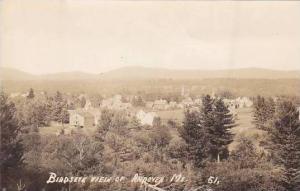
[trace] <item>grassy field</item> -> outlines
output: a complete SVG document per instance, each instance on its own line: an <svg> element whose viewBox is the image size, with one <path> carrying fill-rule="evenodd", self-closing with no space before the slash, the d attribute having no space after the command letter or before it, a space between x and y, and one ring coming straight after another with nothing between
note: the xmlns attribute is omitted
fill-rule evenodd
<svg viewBox="0 0 300 191"><path fill-rule="evenodd" d="M156 111L157 115L161 118L162 122L166 122L171 119L172 120L176 121L178 123L182 123L182 122L184 118L184 113L182 109L177 109L179 110L172 110L160 111Z"/></svg>
<svg viewBox="0 0 300 191"><path fill-rule="evenodd" d="M68 127L68 125L64 125L64 127L62 126L57 126L41 127L40 126L39 131L41 135L55 134L59 132L61 130L67 127Z"/></svg>
<svg viewBox="0 0 300 191"><path fill-rule="evenodd" d="M67 124L62 125L64 126L57 126L41 127L39 130L39 131L41 135L58 134L62 131L60 130L64 130L65 133L68 134L72 131L81 132L85 134L92 135L96 131L96 127L86 128L79 128L71 127Z"/></svg>
<svg viewBox="0 0 300 191"><path fill-rule="evenodd" d="M229 149L232 150L236 145L240 137L246 137L252 140L254 144L256 144L257 147L259 145L259 141L263 132L263 131L256 129L253 123L252 124L253 120L252 108L241 108L237 110L237 114L236 121L237 126L232 129L232 131L235 135L233 143L229 146Z"/></svg>

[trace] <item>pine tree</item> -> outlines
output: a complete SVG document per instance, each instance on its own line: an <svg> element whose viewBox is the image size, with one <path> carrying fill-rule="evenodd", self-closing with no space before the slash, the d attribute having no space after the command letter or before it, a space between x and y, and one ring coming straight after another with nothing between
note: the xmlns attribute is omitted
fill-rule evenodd
<svg viewBox="0 0 300 191"><path fill-rule="evenodd" d="M27 97L29 99L33 99L35 96L34 91L31 87L30 89Z"/></svg>
<svg viewBox="0 0 300 191"><path fill-rule="evenodd" d="M51 115L52 120L59 122L63 123L62 124L68 121L67 103L64 99L62 95L58 90L52 101L51 109L52 111Z"/></svg>
<svg viewBox="0 0 300 191"><path fill-rule="evenodd" d="M214 124L210 129L210 134L212 135L211 144L212 146L211 151L211 155L213 159L225 159L229 156L228 146L233 140L233 135L230 131L230 129L234 127L235 123L232 115L227 107L224 103L222 99L216 99L214 103L213 114L214 120Z"/></svg>
<svg viewBox="0 0 300 191"><path fill-rule="evenodd" d="M200 107L199 111L192 111L187 110L185 114L185 119L183 123L183 128L181 132L181 137L185 140L189 147L188 155L190 160L193 160L196 166L200 167L204 165L206 161L218 160L219 158L226 159L228 156L228 146L232 141L233 136L230 132L230 129L235 126L234 120L232 115L229 110L225 105L222 99L214 99L207 95L202 98L202 104Z"/></svg>
<svg viewBox="0 0 300 191"><path fill-rule="evenodd" d="M83 96L80 100L80 104L81 108L84 108L86 104L86 98L84 97Z"/></svg>
<svg viewBox="0 0 300 191"><path fill-rule="evenodd" d="M136 130L140 130L142 126L141 121L135 116L133 116L129 123L129 128L132 129Z"/></svg>
<svg viewBox="0 0 300 191"><path fill-rule="evenodd" d="M211 147L211 136L209 133L209 128L213 126L214 122L213 115L213 99L208 95L202 98L202 106L198 109L201 111L193 111L187 110L185 113L185 118L183 123L183 127L181 131L181 136L185 141L188 145L188 160L192 160L195 166L199 167L203 166L208 159L208 153Z"/></svg>
<svg viewBox="0 0 300 191"><path fill-rule="evenodd" d="M205 138L205 142L204 143L206 155L207 155L207 159L205 160L213 160L215 156L214 155L217 146L215 142L214 144L214 139L216 138L214 134L215 132L215 123L216 123L214 111L214 104L215 100L208 95L207 95L202 98L202 105L200 108L200 126L202 130L202 132Z"/></svg>
<svg viewBox="0 0 300 191"><path fill-rule="evenodd" d="M21 141L18 136L20 131L20 126L19 128L18 122L15 116L16 109L13 103L9 102L2 91L0 94L0 120L1 132L0 157L0 161L2 185L4 188L8 184L7 180L13 176L12 173L21 167L22 163L23 150L22 146Z"/></svg>
<svg viewBox="0 0 300 191"><path fill-rule="evenodd" d="M274 119L273 118L275 113L276 105L276 104L273 98L269 97L267 101L267 116L268 120Z"/></svg>
<svg viewBox="0 0 300 191"><path fill-rule="evenodd" d="M265 98L261 96L257 96L257 97L254 102L254 119L253 123L255 124L256 128L263 130L266 130L267 127L269 122L272 120L275 110L275 103L273 99L272 98L266 99Z"/></svg>
<svg viewBox="0 0 300 191"><path fill-rule="evenodd" d="M180 135L186 143L188 147L187 148L187 160L192 162L195 166L200 167L203 165L203 160L206 159L207 155L207 151L205 145L205 137L206 139L205 133L200 125L200 119L199 112L195 111L186 110L182 128L180 130Z"/></svg>
<svg viewBox="0 0 300 191"><path fill-rule="evenodd" d="M271 127L268 129L269 139L269 148L275 163L276 164L282 166L284 169L284 174L283 172L285 178L282 184L287 190L291 191L295 191L300 189L300 131L299 112L296 108L291 102L287 101L281 101L277 107L275 117Z"/></svg>
<svg viewBox="0 0 300 191"><path fill-rule="evenodd" d="M256 150L256 148L252 141L248 138L246 137L242 137L237 141L238 143L235 149L231 152L230 159L234 161L235 164L239 165L239 168L255 168L256 165L258 165L259 154Z"/></svg>

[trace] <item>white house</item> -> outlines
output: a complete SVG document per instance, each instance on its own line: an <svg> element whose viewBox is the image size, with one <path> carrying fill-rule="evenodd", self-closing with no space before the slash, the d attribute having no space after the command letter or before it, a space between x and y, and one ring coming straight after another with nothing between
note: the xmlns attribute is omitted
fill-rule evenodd
<svg viewBox="0 0 300 191"><path fill-rule="evenodd" d="M83 127L84 125L84 116L80 114L80 113L75 110L70 110L68 111L69 113L69 122L70 126L77 127Z"/></svg>
<svg viewBox="0 0 300 191"><path fill-rule="evenodd" d="M88 110L82 109L80 110L68 110L69 114L69 125L72 127L92 127L97 125L101 115L101 113L99 110L95 109L90 109Z"/></svg>
<svg viewBox="0 0 300 191"><path fill-rule="evenodd" d="M155 100L153 104L153 108L157 110L163 110L167 109L168 105L166 100L161 99L159 100Z"/></svg>
<svg viewBox="0 0 300 191"><path fill-rule="evenodd" d="M183 100L182 101L183 106L188 107L194 105L194 103L192 99L193 98L188 97Z"/></svg>
<svg viewBox="0 0 300 191"><path fill-rule="evenodd" d="M152 126L153 124L154 118L158 116L157 115L155 112L149 112L147 113L142 110L140 110L136 115L137 119L139 119L142 125L148 125Z"/></svg>
<svg viewBox="0 0 300 191"><path fill-rule="evenodd" d="M250 107L254 104L253 103L248 97L238 97L236 100L236 102L239 106L240 108L245 107Z"/></svg>

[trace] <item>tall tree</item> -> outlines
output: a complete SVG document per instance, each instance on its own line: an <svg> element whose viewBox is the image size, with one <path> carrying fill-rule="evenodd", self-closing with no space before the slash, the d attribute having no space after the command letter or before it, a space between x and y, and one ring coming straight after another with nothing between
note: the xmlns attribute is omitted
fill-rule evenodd
<svg viewBox="0 0 300 191"><path fill-rule="evenodd" d="M214 104L215 100L209 95L205 95L207 96L202 97L202 106L200 106L200 122L199 126L201 127L202 131L202 135L205 139L205 140L202 144L206 147L205 151L207 156L206 161L214 159L213 152L216 148L217 147L215 143L214 145L213 139L215 139L216 138L214 134L215 130L215 124L216 120L215 119L214 108Z"/></svg>
<svg viewBox="0 0 300 191"><path fill-rule="evenodd" d="M31 87L27 96L28 99L33 99L35 96L34 91Z"/></svg>
<svg viewBox="0 0 300 191"><path fill-rule="evenodd" d="M204 153L201 137L202 137L201 132L200 126L199 113L195 111L190 111L189 109L185 111L185 117L183 123L183 125L179 132L180 132L180 135L186 143L188 145L187 150L187 160L191 160L192 161L196 164L201 164L201 162L204 157L205 151Z"/></svg>
<svg viewBox="0 0 300 191"><path fill-rule="evenodd" d="M200 167L204 165L204 163L208 158L208 152L211 145L210 141L211 137L208 131L209 127L212 127L214 122L213 117L213 99L208 95L202 98L202 106L200 107L200 111L195 110L191 111L189 109L185 111L185 118L183 122L183 127L180 132L182 138L184 139L188 146L187 154L188 160L192 160L195 166Z"/></svg>
<svg viewBox="0 0 300 191"><path fill-rule="evenodd" d="M19 138L20 126L19 128L18 122L15 116L16 109L13 103L8 101L6 97L3 92L0 92L0 119L1 133L0 156L1 178L3 187L7 186L9 178L10 178L14 175L13 171L21 167L22 163L23 150L21 142Z"/></svg>
<svg viewBox="0 0 300 191"><path fill-rule="evenodd" d="M81 108L84 108L86 104L86 102L87 102L85 97L82 97L80 100L80 104Z"/></svg>
<svg viewBox="0 0 300 191"><path fill-rule="evenodd" d="M273 99L271 98L267 99L261 96L257 96L255 100L254 101L254 107L253 105L254 111L254 119L253 123L255 124L256 128L264 130L268 127L268 124L272 119L274 115L275 109L275 103Z"/></svg>
<svg viewBox="0 0 300 191"><path fill-rule="evenodd" d="M289 101L281 101L277 107L275 116L272 125L268 130L269 137L268 141L269 141L268 147L273 159L274 159L275 164L282 166L284 169L283 173L285 178L282 183L286 190L293 191L300 190L300 131L299 112L293 103Z"/></svg>
<svg viewBox="0 0 300 191"><path fill-rule="evenodd" d="M211 144L212 145L211 150L211 154L213 159L226 159L229 155L228 146L233 140L233 134L229 130L235 126L233 115L232 115L227 107L224 103L222 99L216 99L214 103L213 113L214 119L214 124L210 129L210 134L212 135Z"/></svg>
<svg viewBox="0 0 300 191"><path fill-rule="evenodd" d="M202 98L202 104L200 107L199 111L192 111L187 110L185 114L185 119L183 123L183 128L181 132L181 137L185 140L189 147L188 155L195 163L198 167L204 165L206 161L218 160L219 158L226 159L228 156L228 146L232 141L233 136L230 132L230 129L235 126L234 120L232 115L229 110L225 105L222 99L214 99L207 95Z"/></svg>
<svg viewBox="0 0 300 191"><path fill-rule="evenodd" d="M55 121L59 122L64 123L68 121L67 103L67 102L63 97L61 93L58 91L57 90L56 94L53 99L52 106L51 111L52 109L52 119Z"/></svg>

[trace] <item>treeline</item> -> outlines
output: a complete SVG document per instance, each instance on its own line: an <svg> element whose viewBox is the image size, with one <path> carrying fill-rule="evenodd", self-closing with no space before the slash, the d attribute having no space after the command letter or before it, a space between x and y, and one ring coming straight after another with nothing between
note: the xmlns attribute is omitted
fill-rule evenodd
<svg viewBox="0 0 300 191"><path fill-rule="evenodd" d="M139 120L125 112L103 110L96 133L92 135L84 134L79 130L69 135L62 134L58 136L52 135L41 136L38 131L22 131L23 123L14 104L2 93L0 98L1 104L1 187L10 190L39 190L55 191L63 189L68 190L129 190L141 190L141 184L126 182L121 183L91 184L45 184L50 172L54 172L60 176L122 176L131 177L136 173L146 176L161 176L170 177L174 174L181 173L189 180L185 183L167 182L161 183L158 187L168 190L188 190L205 185L216 191L294 191L299 190L299 171L300 133L299 112L291 101L283 99L276 100L260 97L255 98L253 112L253 123L265 132L261 147L257 147L246 137L241 137L233 151L229 151L228 147L235 137L231 130L237 125L232 115L222 100L218 98L213 98L208 95L202 97L202 104L195 108L185 110L185 118L183 124L170 123L164 124L156 117L153 127L142 126ZM35 120L27 120L28 124L34 124ZM211 177L217 178L218 181L209 181ZM31 95L27 99L32 99Z"/></svg>
<svg viewBox="0 0 300 191"><path fill-rule="evenodd" d="M191 96L209 94L213 92L217 93L224 90L231 92L235 97L244 96L253 97L257 95L270 96L292 95L299 98L300 94L300 79L218 79L188 80L156 79L156 80L114 81L106 81L102 80L96 81L42 81L3 81L2 86L7 93L24 92L26 91L31 87L38 91L43 91L51 93L55 93L57 91L74 94L79 94L83 92L88 92L91 94L98 94L110 96L114 94L129 95L140 95L147 99L152 100L159 98L169 97L168 95L174 95L174 99L180 96L182 86L189 91Z"/></svg>

